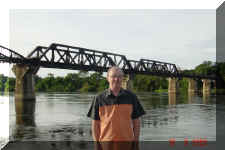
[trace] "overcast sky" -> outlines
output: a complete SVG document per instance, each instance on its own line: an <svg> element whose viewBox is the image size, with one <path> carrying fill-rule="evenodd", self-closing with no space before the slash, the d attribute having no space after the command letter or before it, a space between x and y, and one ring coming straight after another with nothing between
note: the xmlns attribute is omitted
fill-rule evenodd
<svg viewBox="0 0 225 150"><path fill-rule="evenodd" d="M15 50L26 57L37 45L48 46L52 43L58 43L103 51L116 53L124 55L129 59L133 59L138 60L142 58L161 61L170 63L174 63L179 67L183 69L193 69L204 61L216 61L216 10L199 10L10 10L9 22L10 28L10 48ZM57 76L63 76L72 71L53 69L39 69L38 76L45 76L49 73L53 73Z"/></svg>

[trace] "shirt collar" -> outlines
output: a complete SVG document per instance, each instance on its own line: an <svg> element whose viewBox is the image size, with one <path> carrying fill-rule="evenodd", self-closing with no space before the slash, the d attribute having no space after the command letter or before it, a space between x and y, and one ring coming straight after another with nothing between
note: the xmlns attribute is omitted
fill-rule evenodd
<svg viewBox="0 0 225 150"><path fill-rule="evenodd" d="M106 95L107 97L114 94L112 92L109 87L106 91ZM125 90L122 88L121 88L118 95L119 96L123 94Z"/></svg>

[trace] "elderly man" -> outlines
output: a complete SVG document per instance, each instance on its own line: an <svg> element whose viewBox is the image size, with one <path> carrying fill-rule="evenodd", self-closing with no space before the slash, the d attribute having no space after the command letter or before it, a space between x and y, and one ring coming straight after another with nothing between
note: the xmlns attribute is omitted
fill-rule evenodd
<svg viewBox="0 0 225 150"><path fill-rule="evenodd" d="M89 110L87 116L92 118L92 134L94 141L98 141L102 142L104 141L129 142L138 141L140 132L140 122L139 117L145 114L145 112L143 108L139 102L136 95L129 91L121 88L123 73L121 69L115 66L108 70L107 75L107 80L109 83L109 89L107 89L100 94L95 97Z"/></svg>

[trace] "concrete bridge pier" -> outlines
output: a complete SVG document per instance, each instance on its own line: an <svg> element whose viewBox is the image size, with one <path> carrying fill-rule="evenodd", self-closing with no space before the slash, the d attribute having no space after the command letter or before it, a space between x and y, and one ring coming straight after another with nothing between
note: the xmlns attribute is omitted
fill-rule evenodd
<svg viewBox="0 0 225 150"><path fill-rule="evenodd" d="M196 85L197 85L195 80L193 79L189 79L188 82L188 93L195 93L196 89L197 89Z"/></svg>
<svg viewBox="0 0 225 150"><path fill-rule="evenodd" d="M123 89L132 90L133 88L133 83L134 75L128 74L129 75L124 75L122 82L122 87Z"/></svg>
<svg viewBox="0 0 225 150"><path fill-rule="evenodd" d="M171 93L177 93L178 91L178 87L179 89L178 85L178 81L177 83L178 79L176 78L170 78L172 77L168 78L168 91L169 95Z"/></svg>
<svg viewBox="0 0 225 150"><path fill-rule="evenodd" d="M191 104L193 103L193 99L196 91L197 89L197 82L193 79L188 79L188 103Z"/></svg>
<svg viewBox="0 0 225 150"><path fill-rule="evenodd" d="M14 95L15 95L16 122L17 124L30 125L35 125L34 119L35 107L35 102L36 96L35 98L34 80L33 76L36 74L39 69L39 67L35 67L22 64L17 64L13 66L12 70L14 73L16 77L16 82Z"/></svg>
<svg viewBox="0 0 225 150"><path fill-rule="evenodd" d="M211 80L207 79L204 79L202 80L203 84L203 95L209 95L210 94L211 86Z"/></svg>
<svg viewBox="0 0 225 150"><path fill-rule="evenodd" d="M168 78L168 104L171 105L175 105L176 103L176 95L178 92L178 79L176 78Z"/></svg>

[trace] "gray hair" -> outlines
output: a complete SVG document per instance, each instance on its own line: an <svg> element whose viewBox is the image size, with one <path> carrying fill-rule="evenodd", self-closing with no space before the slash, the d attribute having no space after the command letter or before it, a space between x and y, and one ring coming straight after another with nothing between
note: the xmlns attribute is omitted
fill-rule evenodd
<svg viewBox="0 0 225 150"><path fill-rule="evenodd" d="M107 74L107 78L109 75L109 73L113 70L120 72L121 75L124 76L124 72L117 66L112 66L112 67L108 69Z"/></svg>

